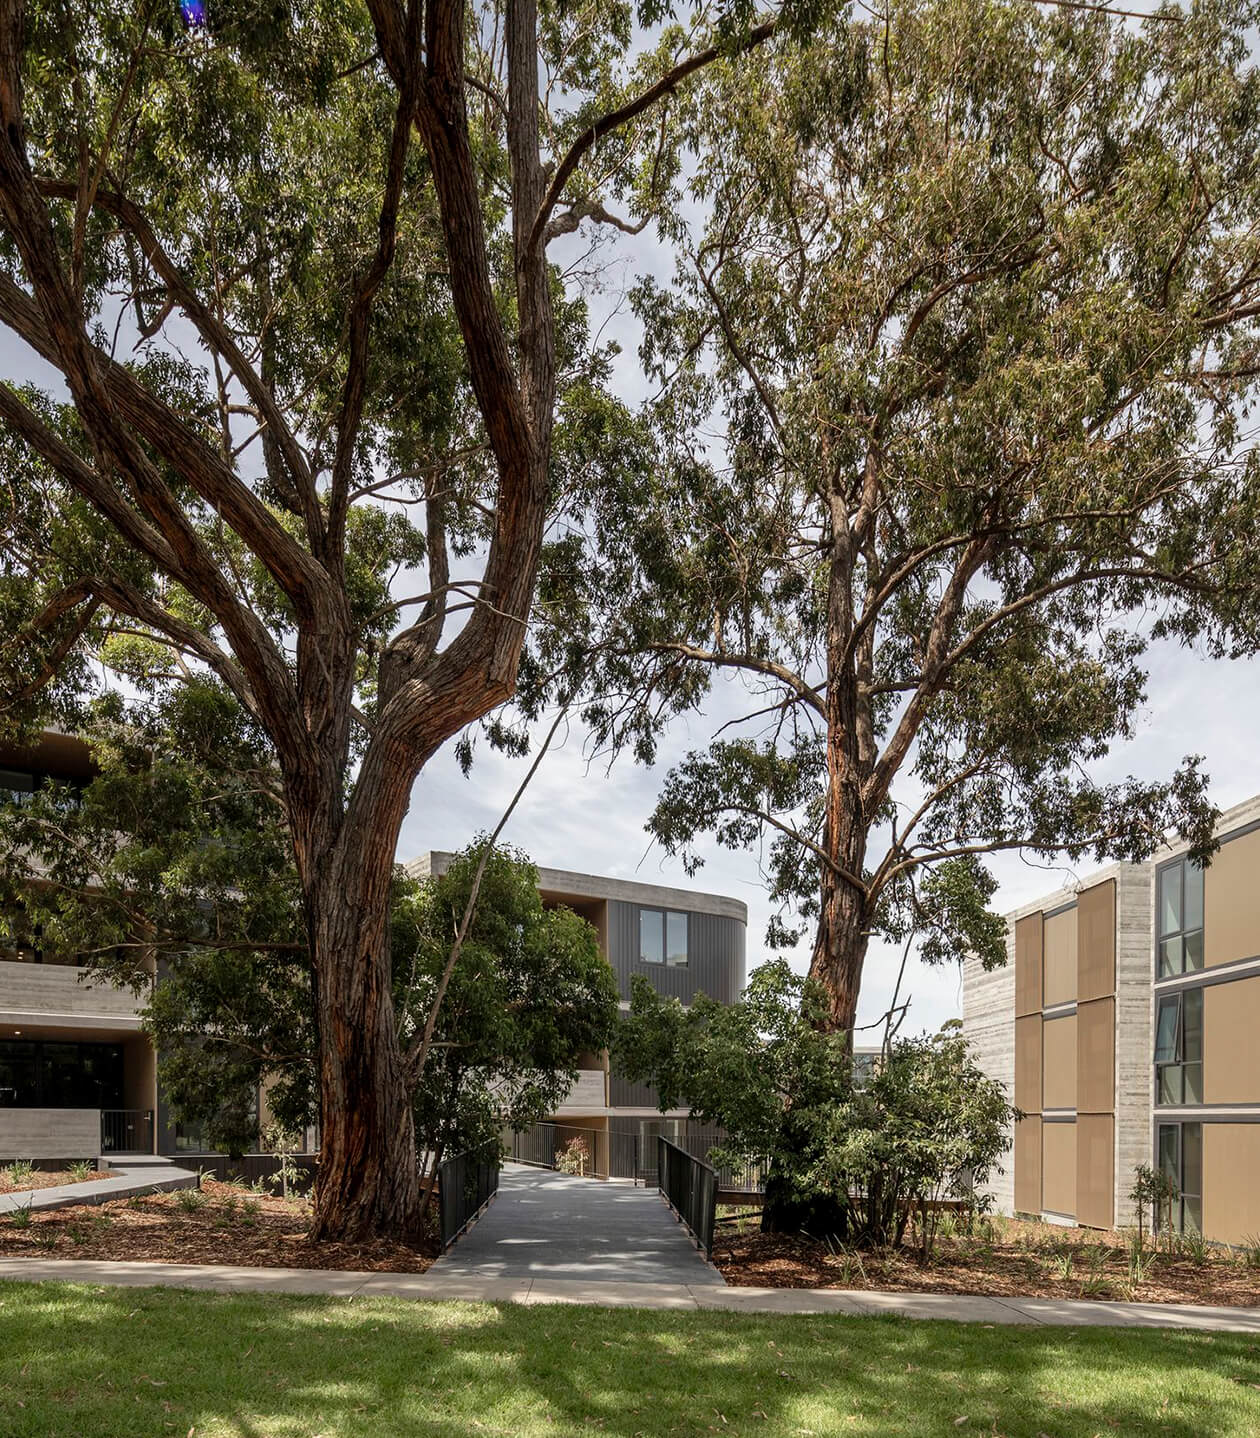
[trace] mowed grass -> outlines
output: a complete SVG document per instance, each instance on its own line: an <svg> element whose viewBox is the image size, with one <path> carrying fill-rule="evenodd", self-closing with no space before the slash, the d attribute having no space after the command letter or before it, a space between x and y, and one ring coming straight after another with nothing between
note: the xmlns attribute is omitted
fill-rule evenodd
<svg viewBox="0 0 1260 1438"><path fill-rule="evenodd" d="M721 1434L732 1435L1006 1435L1010 1438L1091 1438L1095 1435L1255 1435L1260 1432L1260 1338L1135 1330L987 1327L901 1320L358 1300L0 1283L0 1433L5 1438L113 1438L174 1433L187 1438L408 1438L412 1435Z"/></svg>

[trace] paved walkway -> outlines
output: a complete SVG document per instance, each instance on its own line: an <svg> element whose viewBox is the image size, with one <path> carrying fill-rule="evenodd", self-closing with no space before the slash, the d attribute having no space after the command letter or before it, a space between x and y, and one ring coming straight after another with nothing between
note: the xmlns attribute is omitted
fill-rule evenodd
<svg viewBox="0 0 1260 1438"><path fill-rule="evenodd" d="M179 1167L168 1159L143 1156L109 1161L110 1178L0 1195L0 1216L28 1208L36 1212L80 1205L93 1205L130 1196L200 1186L197 1172Z"/></svg>
<svg viewBox="0 0 1260 1438"><path fill-rule="evenodd" d="M715 1310L785 1314L828 1314L857 1317L895 1314L906 1318L946 1320L997 1325L1151 1327L1260 1334L1260 1309L1063 1300L825 1290L795 1290L637 1282L623 1283L546 1279L443 1279L437 1264L425 1274L403 1274L24 1258L0 1260L0 1280L58 1281L129 1287L169 1286L227 1293L269 1292L354 1298L385 1296L428 1301L455 1300L520 1303L534 1305L562 1303L696 1311Z"/></svg>
<svg viewBox="0 0 1260 1438"><path fill-rule="evenodd" d="M724 1287L723 1277L701 1255L654 1188L639 1188L627 1182L586 1179L508 1163L502 1169L498 1197L477 1222L430 1271L443 1282L466 1281L518 1284L555 1280L572 1280L584 1283L659 1284L688 1287Z"/></svg>

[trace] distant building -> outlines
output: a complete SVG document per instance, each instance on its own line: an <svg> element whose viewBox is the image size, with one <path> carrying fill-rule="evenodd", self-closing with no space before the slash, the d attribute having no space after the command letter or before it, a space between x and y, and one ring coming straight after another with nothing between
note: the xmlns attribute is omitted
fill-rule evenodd
<svg viewBox="0 0 1260 1438"><path fill-rule="evenodd" d="M629 1008L631 977L642 974L659 994L688 1003L701 992L722 1003L733 1003L742 993L745 979L747 908L741 901L724 896L541 867L538 881L544 907L566 906L585 918L596 930L602 951L615 973L622 1009ZM578 1079L565 1102L546 1121L555 1128L539 1140L529 1133L524 1142L544 1141L547 1151L522 1151L520 1157L551 1161L552 1147L574 1136L586 1136L597 1171L627 1178L654 1165L656 1137L713 1141L716 1131L699 1129L683 1108L661 1113L653 1088L625 1079L612 1068L607 1053L583 1055ZM436 850L405 864L407 872L418 879L445 872L454 855Z"/></svg>
<svg viewBox="0 0 1260 1438"><path fill-rule="evenodd" d="M1129 1194L1138 1164L1157 1165L1174 1179L1182 1195L1172 1215L1173 1227L1234 1244L1260 1233L1260 801L1259 797L1228 811L1219 825L1220 849L1205 871L1188 861L1184 845L1170 847L1143 865L1111 865L1077 886L1057 891L1009 915L1007 967L987 973L971 958L964 965L964 1029L986 1071L1003 1082L1020 1111L1003 1175L992 1186L999 1209L1094 1227L1134 1222Z"/></svg>
<svg viewBox="0 0 1260 1438"><path fill-rule="evenodd" d="M20 914L0 915L0 1159L64 1160L130 1152L194 1154L207 1152L198 1129L173 1119L157 1078L156 1056L139 1018L147 998L96 979L74 953L58 952L25 925ZM627 1004L631 975L644 973L657 991L687 1002L701 991L727 1003L743 992L747 907L733 898L544 868L539 875L544 904L569 906L593 923ZM553 1120L599 1135L605 1166L628 1170L635 1153L654 1153L657 1133L679 1138L687 1132L687 1112L659 1113L653 1092L610 1071L607 1054L584 1055L579 1078ZM19 798L51 780L85 785L93 773L88 747L72 736L48 732L30 749L0 749L0 791ZM417 877L444 871L452 855L430 852L406 866ZM266 1095L259 1095L260 1118L266 1118Z"/></svg>

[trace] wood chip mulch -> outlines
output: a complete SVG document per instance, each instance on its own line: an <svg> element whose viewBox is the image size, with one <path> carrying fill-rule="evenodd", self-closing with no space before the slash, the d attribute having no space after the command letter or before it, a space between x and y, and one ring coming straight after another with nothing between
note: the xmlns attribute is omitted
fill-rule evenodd
<svg viewBox="0 0 1260 1438"><path fill-rule="evenodd" d="M935 1258L925 1266L908 1250L850 1253L811 1238L762 1233L750 1223L741 1232L719 1225L712 1258L730 1285L793 1288L836 1288L968 1294L1242 1306L1260 1306L1260 1268L1248 1266L1243 1255L1214 1247L1202 1263L1185 1254L1152 1253L1148 1245L1148 1269L1142 1282L1130 1287L1126 1235L1082 1229L1064 1229L1002 1220L995 1240L940 1239ZM1071 1254L1071 1272L1064 1274L1065 1258Z"/></svg>
<svg viewBox="0 0 1260 1438"><path fill-rule="evenodd" d="M0 1167L0 1195L34 1191L51 1187L64 1186L79 1182L90 1182L118 1176L117 1175L94 1170L86 1174L77 1177L68 1171L48 1171L38 1170L31 1174L29 1178L14 1182L8 1167Z"/></svg>
<svg viewBox="0 0 1260 1438"><path fill-rule="evenodd" d="M32 1214L27 1226L16 1226L11 1217L0 1219L0 1257L89 1259L414 1273L426 1271L437 1255L436 1241L415 1245L389 1241L355 1244L312 1243L307 1237L311 1218L309 1201L262 1195L204 1178L196 1208L175 1192L116 1200L96 1206L79 1206Z"/></svg>

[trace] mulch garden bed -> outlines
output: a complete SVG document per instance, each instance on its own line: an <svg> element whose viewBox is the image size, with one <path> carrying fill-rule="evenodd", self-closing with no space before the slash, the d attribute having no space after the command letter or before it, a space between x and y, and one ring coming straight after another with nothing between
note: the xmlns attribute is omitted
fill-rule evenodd
<svg viewBox="0 0 1260 1438"><path fill-rule="evenodd" d="M51 1187L70 1185L79 1182L88 1182L117 1176L94 1170L82 1172L35 1170L27 1174L20 1170L21 1176L15 1179L11 1168L4 1166L0 1168L0 1195L34 1191Z"/></svg>
<svg viewBox="0 0 1260 1438"><path fill-rule="evenodd" d="M360 1244L313 1243L307 1238L312 1213L307 1199L285 1199L204 1178L200 1189L108 1201L98 1206L78 1206L41 1213L37 1210L24 1219L0 1218L0 1257L63 1258L416 1273L426 1271L437 1255L436 1240L415 1246L389 1241Z"/></svg>
<svg viewBox="0 0 1260 1438"><path fill-rule="evenodd" d="M1132 1279L1129 1234L1000 1219L983 1222L973 1236L952 1235L938 1240L933 1259L925 1265L909 1250L859 1252L803 1236L763 1234L752 1217L734 1226L718 1225L712 1259L731 1286L934 1292L942 1293L1243 1306L1260 1306L1260 1250L1242 1252L1178 1241L1170 1253L1162 1243L1157 1252L1147 1237L1143 1271Z"/></svg>

